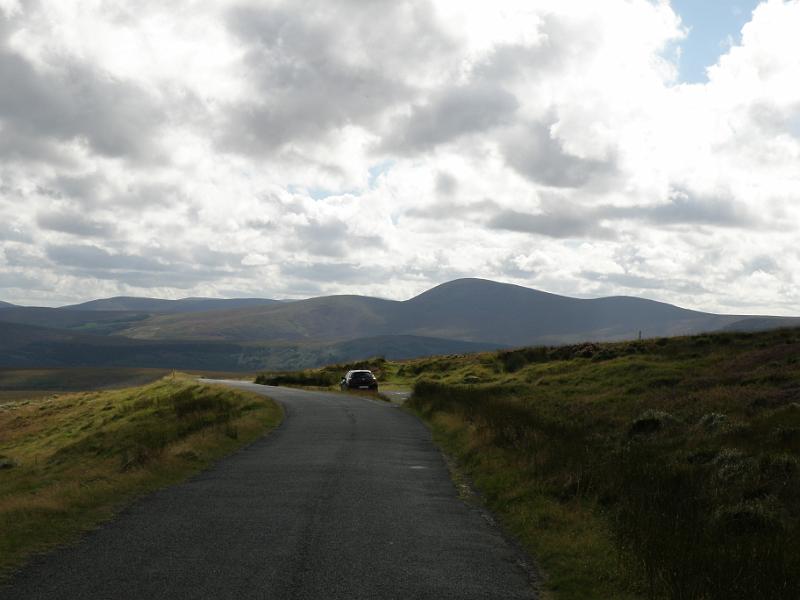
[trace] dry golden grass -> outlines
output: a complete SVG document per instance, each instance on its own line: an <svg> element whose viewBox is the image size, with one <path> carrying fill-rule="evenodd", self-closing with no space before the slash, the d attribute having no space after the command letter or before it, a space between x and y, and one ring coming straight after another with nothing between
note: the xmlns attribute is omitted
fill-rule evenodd
<svg viewBox="0 0 800 600"><path fill-rule="evenodd" d="M150 385L120 390L70 394L17 401L0 407L0 460L14 465L0 470L0 568L6 573L33 553L66 541L109 517L137 495L180 480L204 468L214 460L251 441L279 423L283 415L278 405L263 396L214 386L200 385L187 376L168 376Z"/></svg>

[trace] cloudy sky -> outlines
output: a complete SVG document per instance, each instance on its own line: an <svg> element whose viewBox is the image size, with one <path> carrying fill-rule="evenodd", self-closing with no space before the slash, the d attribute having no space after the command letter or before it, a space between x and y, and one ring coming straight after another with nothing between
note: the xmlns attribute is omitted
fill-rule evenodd
<svg viewBox="0 0 800 600"><path fill-rule="evenodd" d="M359 293L401 299L458 276L486 277L574 296L638 295L705 310L800 315L800 0L664 0L408 0L218 0L214 1L0 0L0 300L49 306L111 295L300 297L334 293Z"/></svg>

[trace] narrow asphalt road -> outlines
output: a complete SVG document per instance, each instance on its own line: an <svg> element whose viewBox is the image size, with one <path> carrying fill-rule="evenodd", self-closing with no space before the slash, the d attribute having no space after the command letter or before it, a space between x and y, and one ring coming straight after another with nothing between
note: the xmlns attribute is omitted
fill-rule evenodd
<svg viewBox="0 0 800 600"><path fill-rule="evenodd" d="M0 589L0 599L250 599L497 599L536 598L518 553L478 511L459 500L444 463L426 428L413 416L388 403L348 395L259 386L241 382L225 383L271 396L285 406L286 419L279 429L188 481L144 497L112 521L72 545L36 559Z"/></svg>

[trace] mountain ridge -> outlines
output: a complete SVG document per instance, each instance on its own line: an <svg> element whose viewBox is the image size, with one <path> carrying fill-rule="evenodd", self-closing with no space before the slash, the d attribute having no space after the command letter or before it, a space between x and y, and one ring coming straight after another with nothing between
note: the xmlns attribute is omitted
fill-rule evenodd
<svg viewBox="0 0 800 600"><path fill-rule="evenodd" d="M476 342L491 342L512 346L517 345L570 343L583 340L604 341L637 337L640 331L647 337L688 334L721 329L747 317L738 315L720 315L685 309L661 302L627 296L586 299L573 298L514 285L473 278L467 278L444 283L405 301L399 301L353 295L326 296L277 305L219 311L213 315L185 314L156 316L134 324L118 333L140 339L175 339L259 341L269 340L291 342L352 339L380 335L413 335Z"/></svg>
<svg viewBox="0 0 800 600"><path fill-rule="evenodd" d="M219 310L276 304L281 301L264 298L216 298L190 297L173 300L147 297L125 296L118 296L108 298L98 299L76 304L58 307L62 310L95 311L156 312L178 313L187 312L202 312L212 310Z"/></svg>
<svg viewBox="0 0 800 600"><path fill-rule="evenodd" d="M484 279L466 278L447 282L403 301L355 295L335 295L285 302L246 298L244 307L212 299L212 310L132 311L123 309L137 306L164 307L160 302L182 303L181 309L210 299L185 299L181 301L120 297L58 308L28 307L0 307L0 336L6 337L5 362L35 366L37 360L58 364L108 364L118 366L169 366L173 368L211 368L218 361L217 369L297 368L386 354L398 359L424 355L471 352L501 348L614 340L684 335L725 330L756 331L800 324L800 318L717 314L685 309L662 302L628 296L582 299ZM26 331L23 326L41 328Z"/></svg>

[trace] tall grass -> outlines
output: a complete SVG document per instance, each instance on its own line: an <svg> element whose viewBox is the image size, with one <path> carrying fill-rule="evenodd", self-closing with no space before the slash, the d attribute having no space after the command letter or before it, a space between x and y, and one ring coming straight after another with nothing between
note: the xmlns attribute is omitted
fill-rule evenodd
<svg viewBox="0 0 800 600"><path fill-rule="evenodd" d="M627 593L654 598L719 600L800 598L800 331L735 334L624 344L585 345L559 349L526 349L480 356L429 360L423 370L406 364L405 371L418 373L410 406L435 425L483 489L489 503L539 556L562 598L621 597ZM582 559L570 544L588 531L592 539ZM462 383L468 374L495 382L473 385ZM559 522L561 537L552 533L552 522ZM604 583L602 569L613 570Z"/></svg>

